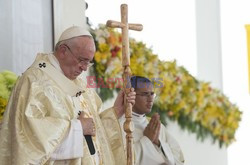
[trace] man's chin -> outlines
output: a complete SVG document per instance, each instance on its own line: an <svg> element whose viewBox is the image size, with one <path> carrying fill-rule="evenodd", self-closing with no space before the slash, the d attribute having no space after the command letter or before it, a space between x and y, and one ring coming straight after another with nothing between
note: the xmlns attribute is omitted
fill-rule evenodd
<svg viewBox="0 0 250 165"><path fill-rule="evenodd" d="M81 73L80 74L78 73L74 73L76 74L72 75L72 79L70 80L73 80L77 78Z"/></svg>
<svg viewBox="0 0 250 165"><path fill-rule="evenodd" d="M147 107L146 111L148 111L144 114L147 114L151 112L152 107L150 108Z"/></svg>
<svg viewBox="0 0 250 165"><path fill-rule="evenodd" d="M66 76L67 78L71 80L75 80L78 76L73 75L71 76Z"/></svg>

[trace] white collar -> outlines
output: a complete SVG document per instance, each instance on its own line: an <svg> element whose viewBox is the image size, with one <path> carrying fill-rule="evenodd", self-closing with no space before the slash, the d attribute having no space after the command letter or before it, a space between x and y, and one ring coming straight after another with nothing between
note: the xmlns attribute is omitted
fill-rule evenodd
<svg viewBox="0 0 250 165"><path fill-rule="evenodd" d="M142 121L146 119L146 115L144 114L139 114L132 111L132 118L139 121Z"/></svg>
<svg viewBox="0 0 250 165"><path fill-rule="evenodd" d="M132 115L139 118L143 118L147 115L143 114L139 114L132 111Z"/></svg>
<svg viewBox="0 0 250 165"><path fill-rule="evenodd" d="M54 53L50 53L48 56L49 60L53 66L63 74L64 74L60 66L59 62L55 56Z"/></svg>

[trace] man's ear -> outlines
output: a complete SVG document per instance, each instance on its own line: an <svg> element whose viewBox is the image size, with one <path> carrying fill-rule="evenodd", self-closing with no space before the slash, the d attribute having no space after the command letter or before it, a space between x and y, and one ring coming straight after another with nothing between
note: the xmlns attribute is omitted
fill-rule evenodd
<svg viewBox="0 0 250 165"><path fill-rule="evenodd" d="M66 53L67 49L64 45L60 45L58 48L58 56L61 60L62 59L66 58Z"/></svg>

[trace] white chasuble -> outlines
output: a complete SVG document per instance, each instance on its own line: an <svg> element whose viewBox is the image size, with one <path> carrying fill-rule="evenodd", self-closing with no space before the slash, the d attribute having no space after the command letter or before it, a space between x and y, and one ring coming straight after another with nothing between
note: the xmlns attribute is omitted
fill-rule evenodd
<svg viewBox="0 0 250 165"><path fill-rule="evenodd" d="M39 54L30 68L25 71L21 77L17 81L10 98L4 116L0 133L0 161L2 165L39 164L47 164L54 165L59 164L82 165L94 165L99 164L108 165L112 165L116 164L111 148L110 143L104 128L105 124L102 123L99 113L102 103L95 91L91 89L87 89L82 79L78 78L72 81L65 77L62 72L55 67L56 64L48 60L51 55L43 54ZM71 133L71 131L81 131L77 119L79 111L85 111L88 115L94 119L96 135L93 139L96 150L96 155L91 155L88 149L84 136L82 136L82 142L77 143L77 145L84 145L78 147L73 144L67 143L67 139L75 139L80 133ZM108 119L103 115L102 120L115 122L118 123L112 108L103 114L109 114ZM69 149L78 152L80 148L84 150L79 153L69 153L62 151L57 151L74 146L77 148ZM114 133L118 142L120 127L113 128L113 131L118 131ZM66 155L52 157L52 154L64 153ZM123 151L123 146L120 146L120 151ZM81 90L81 96L77 95ZM83 101L85 106L82 105Z"/></svg>

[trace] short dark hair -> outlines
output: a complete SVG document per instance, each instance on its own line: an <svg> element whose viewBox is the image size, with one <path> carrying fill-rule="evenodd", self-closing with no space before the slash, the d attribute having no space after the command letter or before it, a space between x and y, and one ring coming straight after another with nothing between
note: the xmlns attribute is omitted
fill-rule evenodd
<svg viewBox="0 0 250 165"><path fill-rule="evenodd" d="M142 87L140 83L145 83L150 85L154 85L152 83L148 78L140 76L133 76L130 78L131 84L131 86L136 90L138 88L145 88L145 86ZM147 86L148 88L148 85Z"/></svg>

